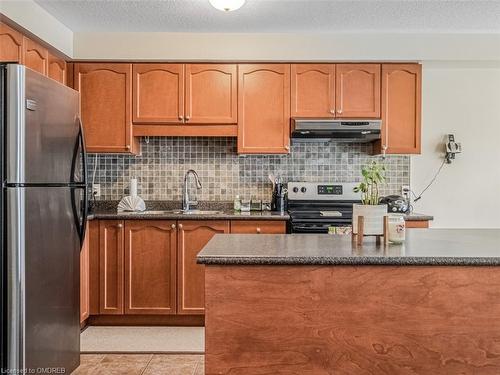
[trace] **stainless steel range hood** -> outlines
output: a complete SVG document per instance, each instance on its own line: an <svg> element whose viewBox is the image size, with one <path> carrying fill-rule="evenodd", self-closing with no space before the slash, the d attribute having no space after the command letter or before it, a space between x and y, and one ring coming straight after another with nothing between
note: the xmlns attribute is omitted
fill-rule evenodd
<svg viewBox="0 0 500 375"><path fill-rule="evenodd" d="M291 124L291 137L294 141L311 142L331 141L329 140L348 142L370 142L381 138L381 127L382 121L377 119L319 119L293 118Z"/></svg>

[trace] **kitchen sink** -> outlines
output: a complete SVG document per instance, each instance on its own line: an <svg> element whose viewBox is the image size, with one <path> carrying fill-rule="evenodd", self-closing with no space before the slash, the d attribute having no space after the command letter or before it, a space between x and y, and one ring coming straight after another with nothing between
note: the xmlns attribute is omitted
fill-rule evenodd
<svg viewBox="0 0 500 375"><path fill-rule="evenodd" d="M179 214L186 215L215 215L223 212L216 210L191 210L187 211L177 210L146 210L148 211L136 212L122 212L119 214L142 215L175 215Z"/></svg>

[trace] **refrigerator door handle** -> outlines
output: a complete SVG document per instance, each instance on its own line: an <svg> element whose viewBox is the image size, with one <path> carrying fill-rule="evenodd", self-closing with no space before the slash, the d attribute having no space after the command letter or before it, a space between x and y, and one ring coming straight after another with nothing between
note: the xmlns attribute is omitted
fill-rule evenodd
<svg viewBox="0 0 500 375"><path fill-rule="evenodd" d="M78 117L79 129L79 140L82 154L83 174L84 191L83 195L82 216L82 233L80 237L81 239L81 243L83 244L86 232L88 212L88 194L87 171L87 154L85 146L85 142L83 126L80 117Z"/></svg>
<svg viewBox="0 0 500 375"><path fill-rule="evenodd" d="M81 187L71 186L71 201L75 224L77 229L81 244L83 244L86 230L88 213L87 184L87 156L85 146L82 124L80 118L77 118L79 127L78 132L78 137L73 158L73 164L71 170L71 181L75 182L75 172L77 168L77 162L82 164L82 181L79 185ZM78 212L76 203L75 192L78 189L83 189L83 195L80 207L80 212ZM80 151L80 159L78 156Z"/></svg>

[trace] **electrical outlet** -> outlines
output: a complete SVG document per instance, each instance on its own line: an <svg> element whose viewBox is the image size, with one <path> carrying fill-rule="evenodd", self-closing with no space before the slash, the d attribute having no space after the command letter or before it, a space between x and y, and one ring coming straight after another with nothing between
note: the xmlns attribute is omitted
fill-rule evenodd
<svg viewBox="0 0 500 375"><path fill-rule="evenodd" d="M401 195L407 199L411 198L410 197L410 186L408 185L405 185L401 186Z"/></svg>
<svg viewBox="0 0 500 375"><path fill-rule="evenodd" d="M92 187L92 196L95 197L100 197L101 193L100 184L93 184Z"/></svg>

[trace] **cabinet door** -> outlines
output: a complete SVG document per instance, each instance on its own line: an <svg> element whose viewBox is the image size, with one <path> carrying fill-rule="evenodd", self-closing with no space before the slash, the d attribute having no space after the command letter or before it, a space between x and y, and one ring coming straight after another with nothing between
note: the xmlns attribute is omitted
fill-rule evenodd
<svg viewBox="0 0 500 375"><path fill-rule="evenodd" d="M99 291L100 303L99 314L123 314L124 310L123 306L124 286L124 234L123 221L115 220L100 220L99 227L99 271L100 277L99 284L100 286Z"/></svg>
<svg viewBox="0 0 500 375"><path fill-rule="evenodd" d="M343 118L380 118L380 85L381 81L380 72L381 68L380 64L336 64L336 117Z"/></svg>
<svg viewBox="0 0 500 375"><path fill-rule="evenodd" d="M335 116L335 64L291 64L291 117L314 117L331 118Z"/></svg>
<svg viewBox="0 0 500 375"><path fill-rule="evenodd" d="M286 223L283 221L272 221L250 220L243 220L239 221L233 220L231 223L231 233L234 234L286 234Z"/></svg>
<svg viewBox="0 0 500 375"><path fill-rule="evenodd" d="M130 115L131 97L131 82L132 64L94 63L79 63L74 65L74 86L80 93L80 107L82 122L84 127L86 145L89 152L111 152L115 153L122 152L138 152L138 146L137 141L132 139L132 127Z"/></svg>
<svg viewBox="0 0 500 375"><path fill-rule="evenodd" d="M290 64L243 64L238 66L239 85L238 102L238 153L251 153L276 154L289 152L290 136Z"/></svg>
<svg viewBox="0 0 500 375"><path fill-rule="evenodd" d="M184 68L183 64L133 64L133 122L140 124L172 124L183 123L184 117Z"/></svg>
<svg viewBox="0 0 500 375"><path fill-rule="evenodd" d="M24 37L23 48L24 48L23 55L23 64L27 67L44 75L48 75L48 50L37 43L28 38Z"/></svg>
<svg viewBox="0 0 500 375"><path fill-rule="evenodd" d="M186 110L185 121L188 124L237 124L237 64L185 64L186 82L186 99L185 106Z"/></svg>
<svg viewBox="0 0 500 375"><path fill-rule="evenodd" d="M176 225L175 221L145 220L125 221L125 314L176 314L176 309Z"/></svg>
<svg viewBox="0 0 500 375"><path fill-rule="evenodd" d="M87 231L82 247L80 254L80 323L82 323L89 317L90 311L90 283L89 274L90 276L89 268L90 264L89 259L89 231Z"/></svg>
<svg viewBox="0 0 500 375"><path fill-rule="evenodd" d="M382 152L385 148L387 153L398 154L419 154L421 151L421 65L417 64L384 64L382 68L382 118L383 122L382 133Z"/></svg>
<svg viewBox="0 0 500 375"><path fill-rule="evenodd" d="M178 225L178 303L177 310L178 314L204 314L204 287L205 281L204 266L196 263L196 256L214 235L218 233L229 233L229 221L204 221L181 221Z"/></svg>
<svg viewBox="0 0 500 375"><path fill-rule="evenodd" d="M67 70L67 66L66 62L62 59L55 56L49 53L48 64L48 76L53 79L61 83L62 84L66 84Z"/></svg>
<svg viewBox="0 0 500 375"><path fill-rule="evenodd" d="M22 34L6 25L6 24L0 22L0 62L9 62L22 63L23 47L23 38Z"/></svg>

